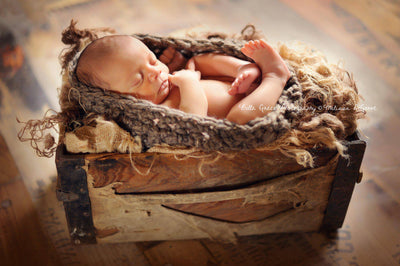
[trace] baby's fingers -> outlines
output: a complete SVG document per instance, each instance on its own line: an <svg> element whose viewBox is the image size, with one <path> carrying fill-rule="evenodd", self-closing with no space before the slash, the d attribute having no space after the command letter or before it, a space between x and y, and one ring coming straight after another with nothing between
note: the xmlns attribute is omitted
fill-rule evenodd
<svg viewBox="0 0 400 266"><path fill-rule="evenodd" d="M187 69L191 70L195 70L195 63L193 58L192 58L187 62L186 67Z"/></svg>
<svg viewBox="0 0 400 266"><path fill-rule="evenodd" d="M199 71L195 71L196 75L197 73L197 77L200 81L201 77L201 72Z"/></svg>
<svg viewBox="0 0 400 266"><path fill-rule="evenodd" d="M178 72L173 72L175 73L169 74L168 79L170 82L174 83L180 79L181 78Z"/></svg>

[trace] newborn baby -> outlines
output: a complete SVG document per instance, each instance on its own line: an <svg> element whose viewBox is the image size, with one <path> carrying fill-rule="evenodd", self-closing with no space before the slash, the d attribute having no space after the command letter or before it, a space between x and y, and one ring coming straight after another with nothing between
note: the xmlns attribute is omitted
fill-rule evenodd
<svg viewBox="0 0 400 266"><path fill-rule="evenodd" d="M266 110L271 110L275 105L290 75L285 63L276 51L263 40L250 41L243 46L242 52L254 60L256 64L225 55L217 54L204 54L195 56L186 62L183 56L172 48L167 48L158 60L151 50L136 38L125 35L115 35L101 38L94 41L88 45L81 55L78 62L76 72L78 79L84 84L129 95L190 113L227 119L238 124L244 124L257 117L266 115ZM177 70L183 66L185 69Z"/></svg>

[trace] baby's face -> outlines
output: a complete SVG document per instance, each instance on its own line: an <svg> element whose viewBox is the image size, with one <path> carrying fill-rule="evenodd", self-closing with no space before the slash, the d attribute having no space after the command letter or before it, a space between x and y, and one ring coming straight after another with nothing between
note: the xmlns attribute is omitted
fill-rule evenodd
<svg viewBox="0 0 400 266"><path fill-rule="evenodd" d="M129 36L122 36L118 41L115 51L106 59L100 71L104 73L99 73L104 81L109 84L109 89L115 91L122 93L129 94L141 99L145 99L151 101L156 104L162 103L169 94L170 88L168 78L169 70L167 66L157 59L153 52L146 47L141 41Z"/></svg>

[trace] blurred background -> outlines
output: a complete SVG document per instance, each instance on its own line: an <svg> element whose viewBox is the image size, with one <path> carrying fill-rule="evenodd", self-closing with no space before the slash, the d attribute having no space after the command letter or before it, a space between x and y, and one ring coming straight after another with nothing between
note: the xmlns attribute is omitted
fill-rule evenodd
<svg viewBox="0 0 400 266"><path fill-rule="evenodd" d="M400 128L400 2L393 0L370 1L366 0L296 0L259 1L255 0L149 0L0 0L0 250L0 265L258 265L400 265L400 157L398 132ZM108 245L77 246L71 245L62 205L55 197L56 173L54 159L38 158L28 144L17 141L17 133L22 126L16 122L16 118L23 121L41 118L49 108L58 110L57 89L61 86L60 66L57 57L64 47L61 41L61 31L68 26L71 19L78 20L78 28L111 27L123 34L142 33L165 35L185 28L202 27L227 33L239 33L246 24L252 23L263 32L270 43L301 41L324 53L330 63L340 63L354 74L363 101L360 106L368 112L368 118L360 122L359 127L367 146L362 168L364 174L362 182L356 186L343 228L335 234L309 233L276 234L241 238L237 245L217 243L207 240L167 241L154 243L128 243Z"/></svg>

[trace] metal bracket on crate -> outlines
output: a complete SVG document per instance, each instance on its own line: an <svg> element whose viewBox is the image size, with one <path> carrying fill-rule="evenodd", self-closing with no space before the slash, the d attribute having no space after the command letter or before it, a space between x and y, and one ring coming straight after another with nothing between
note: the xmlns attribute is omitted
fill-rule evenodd
<svg viewBox="0 0 400 266"><path fill-rule="evenodd" d="M56 158L56 163L58 175L57 184L57 199L63 202L71 238L74 244L91 244L96 243L95 230L93 223L92 216L91 205L88 191L86 171L81 167L85 165L84 157L79 155L70 155L66 154L65 148L62 144L58 148ZM62 154L62 160L58 157Z"/></svg>
<svg viewBox="0 0 400 266"><path fill-rule="evenodd" d="M333 231L342 227L350 201L355 185L361 181L362 174L360 172L360 168L366 147L366 142L360 139L360 134L357 132L347 139L344 144L347 148L346 152L349 156L348 158L340 157L338 163L334 180L333 181L328 203L321 229L328 231Z"/></svg>

